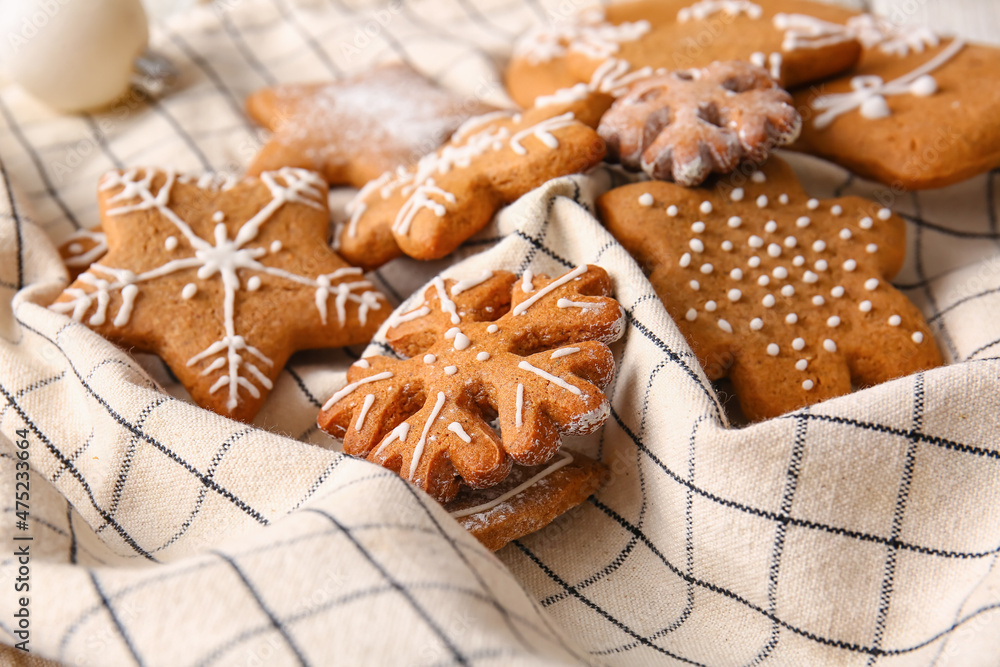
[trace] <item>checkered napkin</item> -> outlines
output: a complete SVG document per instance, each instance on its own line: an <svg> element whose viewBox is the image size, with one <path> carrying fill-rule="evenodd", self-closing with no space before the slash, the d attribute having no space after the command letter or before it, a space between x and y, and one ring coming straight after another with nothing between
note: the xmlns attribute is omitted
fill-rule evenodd
<svg viewBox="0 0 1000 667"><path fill-rule="evenodd" d="M502 100L497 66L524 27L578 10L572 2L449 0L352 6L346 1L224 0L154 28L154 45L182 70L177 90L160 100L129 103L103 115L54 116L9 86L0 90L0 443L0 639L13 645L17 628L14 545L30 545L30 647L37 656L76 665L572 664L811 665L995 665L1000 654L1000 455L1000 254L995 173L934 193L894 194L811 158L789 156L812 195L857 194L878 199L908 217L908 261L896 284L923 309L950 366L888 383L746 428L729 428L715 392L637 265L593 218L593 199L613 183L606 172L555 180L512 205L451 259L425 264L399 259L372 277L398 303L440 270L452 278L476 275L484 268L556 274L586 262L607 268L628 318L624 339L612 347L618 364L610 419L601 433L566 445L605 461L613 475L597 496L541 531L490 555L429 498L386 470L341 455L314 423L319 404L345 382L345 369L362 349L299 353L282 374L254 428L191 406L157 358L130 355L44 306L59 293L65 274L54 246L77 227L96 224L96 179L106 169L142 164L239 171L263 137L241 112L245 95L274 82L338 77L390 59L403 59L456 91L493 101ZM30 527L15 529L15 454L24 439L30 454ZM0 662L18 660L15 650L4 648Z"/></svg>

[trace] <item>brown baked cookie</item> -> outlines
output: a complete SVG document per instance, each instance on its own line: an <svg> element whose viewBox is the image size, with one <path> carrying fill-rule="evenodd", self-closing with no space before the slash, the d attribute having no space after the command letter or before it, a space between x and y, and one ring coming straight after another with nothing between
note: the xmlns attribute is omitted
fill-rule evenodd
<svg viewBox="0 0 1000 667"><path fill-rule="evenodd" d="M505 480L514 462L528 466L543 465L558 452L562 435L584 435L600 429L609 414L609 404L602 390L614 376L614 359L607 345L622 336L624 313L611 294L611 282L603 268L583 265L558 278L487 271L463 281L434 279L419 307L391 318L387 341L403 360L380 356L367 357L354 364L348 374L348 384L329 399L317 418L320 428L344 440L344 450L395 471L445 504L457 496L460 481L473 488L489 488ZM489 425L496 417L499 434Z"/></svg>
<svg viewBox="0 0 1000 667"><path fill-rule="evenodd" d="M316 170L331 184L348 184L359 188L387 171L411 165L424 155L438 148L468 118L488 112L493 108L473 98L462 98L434 84L407 65L397 64L377 68L346 80L325 83L281 85L256 91L246 101L248 113L255 121L273 131L274 135L253 160L248 170L251 175L288 166Z"/></svg>
<svg viewBox="0 0 1000 667"><path fill-rule="evenodd" d="M565 88L569 82L589 82L599 66L610 57L625 62L635 69L647 66L671 70L705 67L716 61L743 60L762 66L785 88L816 81L849 69L860 57L860 44L840 26L853 12L808 0L701 0L644 0L605 7L604 21L594 24L591 15L577 23L575 32L562 25L534 30L519 41L505 81L512 97L523 105L530 105L536 96L553 92L539 71L546 63L567 74L557 81ZM595 34L606 37L597 49L593 44ZM552 49L554 40L561 46Z"/></svg>
<svg viewBox="0 0 1000 667"><path fill-rule="evenodd" d="M159 354L199 405L238 420L249 421L257 412L290 355L296 350L367 343L390 311L384 299L361 274L328 248L327 185L313 172L288 168L237 181L214 175L192 176L144 168L106 173L99 183L99 207L109 250L105 256L78 277L49 308L67 314L124 347Z"/></svg>
<svg viewBox="0 0 1000 667"><path fill-rule="evenodd" d="M366 185L348 205L349 221L339 233L339 251L350 263L371 269L403 254L426 261L446 256L488 223L499 208L555 177L581 172L601 162L605 153L604 143L596 132L558 104L526 111L523 115L498 112L469 120L444 147L421 158L415 166L393 173L387 173Z"/></svg>
<svg viewBox="0 0 1000 667"><path fill-rule="evenodd" d="M78 230L65 239L62 245L58 248L60 255L70 274L70 281L74 280L89 267L91 263L99 260L107 251L106 236L99 225L91 229L82 229Z"/></svg>
<svg viewBox="0 0 1000 667"><path fill-rule="evenodd" d="M887 20L865 14L849 19L846 29L863 42L866 48L858 67L850 73L813 89L796 92L795 102L807 117L799 142L792 147L827 158L863 176L871 178L900 189L926 189L946 186L1000 166L1000 127L995 120L1000 114L1000 49L941 38L928 28L891 25Z"/></svg>
<svg viewBox="0 0 1000 667"><path fill-rule="evenodd" d="M787 163L773 157L759 170L739 180L733 175L710 188L689 189L665 182L643 182L615 189L598 199L599 212L609 230L647 270L653 285L712 381L729 376L744 412L751 421L763 419L850 392L853 385L867 386L942 364L941 356L920 311L888 282L901 268L905 251L905 222L871 201L853 197L821 201L807 197Z"/></svg>
<svg viewBox="0 0 1000 667"><path fill-rule="evenodd" d="M598 131L607 144L608 156L634 171L642 170L654 179L671 180L685 186L699 185L711 173L729 173L743 160L762 162L774 147L788 143L798 137L802 119L791 105L791 97L777 85L764 69L741 61L715 62L703 69L685 70L650 76L632 84L602 118Z"/></svg>
<svg viewBox="0 0 1000 667"><path fill-rule="evenodd" d="M484 489L474 489L463 485L456 497L444 506L456 520L490 550L495 551L514 540L539 530L570 509L580 504L597 490L607 472L606 466L580 454L561 450L551 463L537 466L514 466L505 480L495 486Z"/></svg>

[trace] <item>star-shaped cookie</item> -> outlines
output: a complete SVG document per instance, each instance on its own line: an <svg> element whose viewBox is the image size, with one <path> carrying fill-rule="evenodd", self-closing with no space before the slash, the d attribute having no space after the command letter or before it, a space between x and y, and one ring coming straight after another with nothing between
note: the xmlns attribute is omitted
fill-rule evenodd
<svg viewBox="0 0 1000 667"><path fill-rule="evenodd" d="M900 270L905 254L905 226L903 220L871 201L856 197L820 201L807 196L787 163L773 157L759 170L738 182L732 175L712 187L686 188L666 182L637 183L613 190L598 199L599 214L610 231L648 271L651 282L712 380L730 377L746 417L755 420L773 417L793 409L851 392L852 384L863 387L940 365L943 361L919 309L887 282Z"/></svg>
<svg viewBox="0 0 1000 667"><path fill-rule="evenodd" d="M255 157L248 170L251 175L288 166L318 171L330 185L347 184L359 188L387 171L412 164L424 155L438 148L467 118L491 111L491 107L474 98L463 98L439 87L406 65L397 64L378 68L345 80L326 83L282 85L257 91L246 100L247 111L253 119L273 132L273 136Z"/></svg>
<svg viewBox="0 0 1000 667"><path fill-rule="evenodd" d="M325 183L313 172L288 168L236 181L213 175L193 176L146 168L106 173L99 183L99 199L102 227L107 237L108 253L78 277L49 308L69 315L125 348L158 353L200 406L242 421L253 419L290 355L296 350L367 343L391 308L363 276L329 249L327 238L329 223Z"/></svg>

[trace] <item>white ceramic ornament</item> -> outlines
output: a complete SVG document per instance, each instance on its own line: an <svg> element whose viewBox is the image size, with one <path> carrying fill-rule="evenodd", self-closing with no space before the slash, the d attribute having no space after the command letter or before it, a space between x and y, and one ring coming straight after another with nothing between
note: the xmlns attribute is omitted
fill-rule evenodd
<svg viewBox="0 0 1000 667"><path fill-rule="evenodd" d="M10 80L19 84L38 99L61 111L77 111L107 106L128 91L134 59L144 51L148 41L148 21L140 0L3 0L0 4L0 60Z"/></svg>

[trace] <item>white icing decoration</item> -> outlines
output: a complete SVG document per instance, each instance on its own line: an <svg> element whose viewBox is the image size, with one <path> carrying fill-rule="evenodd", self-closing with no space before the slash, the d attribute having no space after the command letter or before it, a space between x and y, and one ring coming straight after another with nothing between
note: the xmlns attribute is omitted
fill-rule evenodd
<svg viewBox="0 0 1000 667"><path fill-rule="evenodd" d="M784 205L788 204L790 200L788 195L784 193L783 193L781 194L780 194L778 199L780 204Z"/></svg>
<svg viewBox="0 0 1000 667"><path fill-rule="evenodd" d="M439 391L437 395L437 399L429 417L425 423L421 436L414 449L412 456L408 478L412 482L424 450L426 441L429 431L439 414L444 405L446 398L444 392Z"/></svg>
<svg viewBox="0 0 1000 667"><path fill-rule="evenodd" d="M743 200L745 195L743 188L734 188L730 194L730 197L732 201L738 202Z"/></svg>
<svg viewBox="0 0 1000 667"><path fill-rule="evenodd" d="M533 272L529 269L524 272L522 277L522 281L521 286L522 292L529 293L534 291L533 281Z"/></svg>
<svg viewBox="0 0 1000 667"><path fill-rule="evenodd" d="M787 236L784 241L784 245L788 248L795 248L798 244L796 237L792 236Z"/></svg>
<svg viewBox="0 0 1000 667"><path fill-rule="evenodd" d="M450 339L454 338L454 349L460 351L467 349L471 343L470 339L455 326L447 331L444 335L445 339Z"/></svg>
<svg viewBox="0 0 1000 667"><path fill-rule="evenodd" d="M776 300L774 296L770 294L766 294L762 299L762 303L765 307L770 308L774 306L776 302Z"/></svg>
<svg viewBox="0 0 1000 667"><path fill-rule="evenodd" d="M550 283L527 299L517 304L510 312L514 316L522 314L535 303L546 295L559 287L584 274L588 270L586 265L578 267Z"/></svg>
<svg viewBox="0 0 1000 667"><path fill-rule="evenodd" d="M751 176L751 181L755 183L760 184L766 182L767 178L764 172L760 171L755 171Z"/></svg>
<svg viewBox="0 0 1000 667"><path fill-rule="evenodd" d="M691 254L686 252L680 257L679 264L683 269L689 266L691 262Z"/></svg>
<svg viewBox="0 0 1000 667"><path fill-rule="evenodd" d="M456 422L451 422L448 426L448 430L453 432L461 439L466 443L471 443L471 437L464 429L460 423Z"/></svg>
<svg viewBox="0 0 1000 667"><path fill-rule="evenodd" d="M918 331L913 333L911 337L914 343L918 344L923 342L924 338L923 333Z"/></svg>
<svg viewBox="0 0 1000 667"><path fill-rule="evenodd" d="M261 286L261 279L257 276L251 276L247 281L247 289L250 291L257 291Z"/></svg>
<svg viewBox="0 0 1000 667"><path fill-rule="evenodd" d="M827 327L834 328L840 325L841 319L837 316L832 316L827 319Z"/></svg>
<svg viewBox="0 0 1000 667"><path fill-rule="evenodd" d="M782 50L788 52L803 49L818 49L852 40L852 35L844 26L822 20L812 16L797 14L778 13L772 19L773 24L776 29L784 31Z"/></svg>
<svg viewBox="0 0 1000 667"><path fill-rule="evenodd" d="M437 359L436 355L428 353L424 355L423 360L424 364L430 364L435 363Z"/></svg>
<svg viewBox="0 0 1000 667"><path fill-rule="evenodd" d="M899 327L902 321L899 315L894 314L888 318L888 325L895 327Z"/></svg>
<svg viewBox="0 0 1000 667"><path fill-rule="evenodd" d="M401 324L412 320L421 318L427 315L431 312L429 307L425 305L408 312L396 315L395 314L389 318L388 325L389 328L397 327Z"/></svg>
<svg viewBox="0 0 1000 667"><path fill-rule="evenodd" d="M406 422L403 422L397 426L375 451L372 455L372 459L378 460L385 448L394 441L398 439L401 442L405 442L410 429L410 424Z"/></svg>
<svg viewBox="0 0 1000 667"><path fill-rule="evenodd" d="M761 18L763 9L758 5L746 0L702 0L678 11L677 20L682 23L692 20L703 20L717 13L723 13L733 17L743 14L754 20Z"/></svg>
<svg viewBox="0 0 1000 667"><path fill-rule="evenodd" d="M165 239L164 246L167 251L172 251L177 248L179 243L177 238L171 234Z"/></svg>
<svg viewBox="0 0 1000 667"><path fill-rule="evenodd" d="M667 215L671 217L676 217L678 214L678 208L674 205L670 205L667 209Z"/></svg>
<svg viewBox="0 0 1000 667"><path fill-rule="evenodd" d="M695 252L701 253L704 252L705 247L702 241L698 239L692 239L689 243L690 248Z"/></svg>
<svg viewBox="0 0 1000 667"><path fill-rule="evenodd" d="M711 202L707 201L703 201L699 207L699 209L702 213L707 215L712 212L713 206Z"/></svg>
<svg viewBox="0 0 1000 667"><path fill-rule="evenodd" d="M727 223L729 227L734 229L739 227L742 223L742 219L738 216L732 216L728 219Z"/></svg>
<svg viewBox="0 0 1000 667"><path fill-rule="evenodd" d="M866 245L866 252L870 254L873 254L877 252L878 248L877 244L871 243Z"/></svg>
<svg viewBox="0 0 1000 667"><path fill-rule="evenodd" d="M521 361L517 368L531 372L568 391L576 395L582 395L582 391L576 386L570 384L561 378L551 374L530 364L526 361Z"/></svg>
<svg viewBox="0 0 1000 667"><path fill-rule="evenodd" d="M197 291L197 286L193 283L187 283L182 290L181 294L183 299L188 300L192 298L196 295Z"/></svg>
<svg viewBox="0 0 1000 667"><path fill-rule="evenodd" d="M877 217L881 220L885 221L891 218L892 214L891 210L887 208L882 208L877 212Z"/></svg>
<svg viewBox="0 0 1000 667"><path fill-rule="evenodd" d="M839 234L840 238L844 240L849 240L852 236L851 230L847 228L843 228Z"/></svg>
<svg viewBox="0 0 1000 667"><path fill-rule="evenodd" d="M768 199L766 195L760 195L756 200L756 204L758 208L765 208L768 203Z"/></svg>
<svg viewBox="0 0 1000 667"><path fill-rule="evenodd" d="M833 353L837 351L837 345L833 340L829 339L824 339L823 346L826 351Z"/></svg>
<svg viewBox="0 0 1000 667"><path fill-rule="evenodd" d="M698 222L693 223L691 227L692 231L696 233L701 233L705 231L705 223L701 221L696 221Z"/></svg>
<svg viewBox="0 0 1000 667"><path fill-rule="evenodd" d="M509 144L511 149L518 155L526 155L528 150L521 144L521 140L533 135L548 147L553 149L558 147L558 141L550 132L569 126L576 122L573 113L568 112L559 116L546 119L530 127L515 133L510 139Z"/></svg>
<svg viewBox="0 0 1000 667"><path fill-rule="evenodd" d="M691 280L689 284L692 290L698 291L700 287L700 283L696 280Z"/></svg>
<svg viewBox="0 0 1000 667"><path fill-rule="evenodd" d="M714 266L710 263L704 263L700 268L701 273L707 275L712 273Z"/></svg>
<svg viewBox="0 0 1000 667"><path fill-rule="evenodd" d="M770 220L764 225L765 232L774 233L777 229L777 224L775 220Z"/></svg>
<svg viewBox="0 0 1000 667"><path fill-rule="evenodd" d="M536 65L561 57L572 51L578 52L602 61L618 51L620 43L635 41L651 30L648 21L627 22L617 25L603 23L603 14L586 18L590 19L574 23L561 23L538 27L525 34L514 46L514 56Z"/></svg>
<svg viewBox="0 0 1000 667"><path fill-rule="evenodd" d="M714 312L717 308L717 303L713 300L708 300L705 305L705 310L709 312Z"/></svg>
<svg viewBox="0 0 1000 667"><path fill-rule="evenodd" d="M805 346L805 341L802 337L797 337L792 341L792 345L793 349L797 351L801 351Z"/></svg>
<svg viewBox="0 0 1000 667"><path fill-rule="evenodd" d="M482 362L483 361L487 361L490 357L490 353L485 351L484 351L477 353L477 360Z"/></svg>
<svg viewBox="0 0 1000 667"><path fill-rule="evenodd" d="M326 411L338 402L355 391L359 387L366 384L392 378L394 373L387 371L379 373L348 384L340 390L334 393L323 406L322 410Z"/></svg>
<svg viewBox="0 0 1000 667"><path fill-rule="evenodd" d="M812 380L808 379L804 381L803 380L802 387L803 389L807 391L812 390L814 386L814 382Z"/></svg>
<svg viewBox="0 0 1000 667"><path fill-rule="evenodd" d="M717 323L720 329L721 329L727 333L732 333L733 331L732 327L728 321L724 319L719 319Z"/></svg>
<svg viewBox="0 0 1000 667"><path fill-rule="evenodd" d="M444 283L442 278L438 276L432 280L432 284L435 288L437 292L442 312L450 315L450 319L453 324L459 324L461 320L458 314L456 304L447 295Z"/></svg>
<svg viewBox="0 0 1000 667"><path fill-rule="evenodd" d="M734 246L732 242L728 240L724 240L721 245L722 249L727 252L732 251Z"/></svg>
<svg viewBox="0 0 1000 667"><path fill-rule="evenodd" d="M964 40L956 39L933 58L905 75L886 83L880 77L872 75L856 76L851 79L852 92L823 95L815 98L811 107L824 112L815 117L814 124L817 129L828 127L837 117L855 109L860 109L861 115L867 118L883 118L891 113L885 100L886 96L906 94L913 94L912 84L919 80L923 82L917 86L918 92L925 93L930 87L925 77L945 64L959 53L965 46Z"/></svg>
<svg viewBox="0 0 1000 667"><path fill-rule="evenodd" d="M796 313L789 313L785 318L785 322L790 325L798 322L798 317Z"/></svg>
<svg viewBox="0 0 1000 667"><path fill-rule="evenodd" d="M224 212L220 210L215 212L212 216L212 220L217 223L224 221L226 217Z"/></svg>
<svg viewBox="0 0 1000 667"><path fill-rule="evenodd" d="M790 297L795 294L795 290L794 286L790 285L786 285L781 288L781 293L783 296Z"/></svg>
<svg viewBox="0 0 1000 667"><path fill-rule="evenodd" d="M821 306L825 304L825 298L819 295L817 295L812 298L812 301L813 305L817 306Z"/></svg>
<svg viewBox="0 0 1000 667"><path fill-rule="evenodd" d="M355 424L355 430L360 432L363 427L365 419L375 400L375 396L371 394L366 395L361 409Z"/></svg>
<svg viewBox="0 0 1000 667"><path fill-rule="evenodd" d="M859 305L859 310L866 313L872 311L872 302L869 300L863 300Z"/></svg>
<svg viewBox="0 0 1000 667"><path fill-rule="evenodd" d="M823 252L826 248L826 242L822 240L817 240L812 244L812 249L816 252Z"/></svg>
<svg viewBox="0 0 1000 667"><path fill-rule="evenodd" d="M857 264L856 260L852 259L848 259L843 263L843 267L845 271L852 272L857 268Z"/></svg>
<svg viewBox="0 0 1000 667"><path fill-rule="evenodd" d="M767 286L770 282L769 276L765 275L760 275L757 280L758 285L763 286Z"/></svg>
<svg viewBox="0 0 1000 667"><path fill-rule="evenodd" d="M487 328L487 332L490 333L495 333L500 330L499 329L498 325L494 324L490 324Z"/></svg>
<svg viewBox="0 0 1000 667"><path fill-rule="evenodd" d="M768 244L767 251L768 255L773 258L776 258L780 256L782 252L781 246L774 243Z"/></svg>
<svg viewBox="0 0 1000 667"><path fill-rule="evenodd" d="M767 345L766 351L769 356L777 356L780 352L779 346L775 343L771 343Z"/></svg>
<svg viewBox="0 0 1000 667"><path fill-rule="evenodd" d="M594 310L602 307L604 303L582 302L572 301L565 298L560 298L557 302L557 307L562 308L569 308L573 307L580 308L584 310Z"/></svg>
<svg viewBox="0 0 1000 667"><path fill-rule="evenodd" d="M801 371L805 371L808 367L808 361L805 359L801 359L796 362L795 366L797 370Z"/></svg>
<svg viewBox="0 0 1000 667"><path fill-rule="evenodd" d="M873 221L871 217L866 216L859 221L859 226L863 229L868 230L866 229L871 229L873 225Z"/></svg>
<svg viewBox="0 0 1000 667"><path fill-rule="evenodd" d="M580 348L574 347L566 347L557 350L553 352L550 356L551 359L555 359L574 354L580 351Z"/></svg>
<svg viewBox="0 0 1000 667"><path fill-rule="evenodd" d="M739 289L733 289L729 290L727 294L727 298L731 301L735 302L740 300L742 293Z"/></svg>
<svg viewBox="0 0 1000 667"><path fill-rule="evenodd" d="M740 280L743 278L743 274L742 270L738 268L734 268L730 273L730 277L734 280Z"/></svg>
<svg viewBox="0 0 1000 667"><path fill-rule="evenodd" d="M697 310L693 308L689 308L685 316L688 321L695 321L697 318Z"/></svg>
<svg viewBox="0 0 1000 667"><path fill-rule="evenodd" d="M874 278L869 278L871 279L866 280L864 284L865 289L869 291L874 291L878 287L879 283L878 279Z"/></svg>
<svg viewBox="0 0 1000 667"><path fill-rule="evenodd" d="M566 452L560 452L561 458L524 482L489 502L450 513L455 518L460 518L488 511L497 507L531 487L571 462L574 458Z"/></svg>
<svg viewBox="0 0 1000 667"><path fill-rule="evenodd" d="M493 272L487 269L482 272L479 276L472 278L458 281L452 286L451 291L452 296L456 296L467 290L479 285L493 277Z"/></svg>
<svg viewBox="0 0 1000 667"><path fill-rule="evenodd" d="M367 369L371 367L370 363L366 358L361 358L352 364L352 365L360 368Z"/></svg>
<svg viewBox="0 0 1000 667"><path fill-rule="evenodd" d="M457 366L451 365L444 367L444 371L446 375L452 375L456 374L458 370Z"/></svg>
<svg viewBox="0 0 1000 667"><path fill-rule="evenodd" d="M807 208L810 210L816 210L819 206L819 200L814 198L810 198L807 202Z"/></svg>
<svg viewBox="0 0 1000 667"><path fill-rule="evenodd" d="M786 279L788 277L788 273L787 269L781 266L778 266L772 271L772 275L776 278L782 280Z"/></svg>
<svg viewBox="0 0 1000 667"><path fill-rule="evenodd" d="M749 326L750 326L751 330L755 330L755 331L763 329L763 320L760 318L753 318L750 322Z"/></svg>
<svg viewBox="0 0 1000 667"><path fill-rule="evenodd" d="M810 218L806 216L802 216L796 219L796 226L799 228L805 228L809 226L811 222Z"/></svg>
<svg viewBox="0 0 1000 667"><path fill-rule="evenodd" d="M260 180L268 189L272 198L236 231L231 240L226 225L218 222L214 229L214 243L202 238L169 205L174 183L192 183L202 189L223 190L231 188L236 182L225 176L208 174L198 177L148 169L139 177L139 169L108 173L100 180L99 191L121 188L106 203L119 205L105 211L105 215L118 216L145 210L155 210L172 225L194 251L194 255L169 261L160 266L138 274L97 264L91 269L110 276L113 281L80 279L98 289L90 293L74 288L66 291L73 299L51 306L57 312L71 312L79 321L96 301L98 309L89 321L104 321L111 291L121 290L122 304L112 324L121 327L128 323L140 284L189 269L197 269L197 276L204 281L217 275L224 288L223 309L224 336L187 361L189 367L211 358L216 358L202 371L203 375L226 369L208 391L214 393L225 386L228 390L227 409L231 411L238 405L241 388L257 399L261 395L258 385L271 390L272 382L255 363L274 365L272 361L236 331L235 316L236 294L242 287L238 272L247 271L317 288L316 304L322 320L326 324L326 297L330 292L330 281L361 274L360 269L347 268L313 279L275 267L265 266L256 260L267 252L264 248L248 247L262 228L285 203L297 203L321 210L325 208L327 186L315 173L300 169L286 168L260 174ZM342 327L346 320L346 302L358 303L359 319L364 323L368 310L380 308L379 295L370 289L371 283L363 281L340 282L336 287L338 319ZM165 177L154 195L152 189L158 175Z"/></svg>
<svg viewBox="0 0 1000 667"><path fill-rule="evenodd" d="M902 57L908 55L911 51L921 53L928 47L937 47L941 40L930 27L909 25L903 26L894 24L886 18L867 13L850 17L846 23L848 32L862 44L865 49L877 48L884 53Z"/></svg>
<svg viewBox="0 0 1000 667"><path fill-rule="evenodd" d="M830 208L831 212L834 216L838 216L842 215L843 211L843 207L839 205L835 205Z"/></svg>
<svg viewBox="0 0 1000 667"><path fill-rule="evenodd" d="M638 199L639 204L644 207L650 207L654 202L653 196L649 193L645 193L640 195Z"/></svg>
<svg viewBox="0 0 1000 667"><path fill-rule="evenodd" d="M840 298L844 296L845 292L845 287L837 285L831 289L831 295L836 298Z"/></svg>

